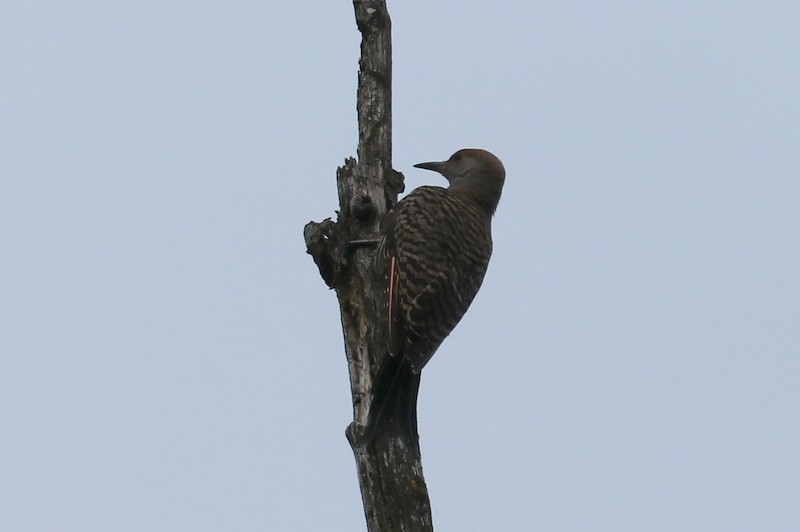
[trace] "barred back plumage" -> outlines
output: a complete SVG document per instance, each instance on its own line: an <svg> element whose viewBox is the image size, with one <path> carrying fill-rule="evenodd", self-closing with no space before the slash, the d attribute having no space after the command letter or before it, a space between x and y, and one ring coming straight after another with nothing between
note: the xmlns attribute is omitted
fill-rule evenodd
<svg viewBox="0 0 800 532"><path fill-rule="evenodd" d="M416 401L421 370L465 314L482 284L492 252L491 221L501 194L505 173L500 160L485 150L468 149L458 151L447 161L440 163L424 163L415 166L440 172L451 182L449 188L426 186L416 189L396 205L383 221L377 260L386 277L386 291L388 352L383 358L374 381L367 433L371 440L377 428L395 420L398 428L416 436Z"/></svg>

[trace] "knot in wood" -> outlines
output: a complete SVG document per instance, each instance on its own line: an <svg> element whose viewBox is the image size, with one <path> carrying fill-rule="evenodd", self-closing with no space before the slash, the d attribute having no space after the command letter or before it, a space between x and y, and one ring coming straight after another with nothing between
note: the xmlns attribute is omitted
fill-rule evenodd
<svg viewBox="0 0 800 532"><path fill-rule="evenodd" d="M377 209L374 202L371 197L365 194L359 194L352 198L350 205L350 211L354 219L360 224L368 224L375 217Z"/></svg>

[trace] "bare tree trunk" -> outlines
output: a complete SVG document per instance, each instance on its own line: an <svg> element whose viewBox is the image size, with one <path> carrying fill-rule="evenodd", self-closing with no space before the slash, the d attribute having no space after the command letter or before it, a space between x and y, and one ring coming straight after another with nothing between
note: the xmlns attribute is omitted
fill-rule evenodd
<svg viewBox="0 0 800 532"><path fill-rule="evenodd" d="M354 0L356 22L362 38L357 100L359 136L358 160L349 157L336 173L340 206L337 221L309 222L304 231L308 253L312 255L326 284L335 289L339 300L354 410L354 420L346 432L355 456L368 529L373 532L433 531L429 498L422 470L420 450L416 435L396 431L377 435L369 445L360 439L360 428L366 425L373 371L386 351L383 272L376 271L373 248L349 246L355 240L378 238L378 223L403 189L403 176L392 169L391 104L391 23L385 0Z"/></svg>

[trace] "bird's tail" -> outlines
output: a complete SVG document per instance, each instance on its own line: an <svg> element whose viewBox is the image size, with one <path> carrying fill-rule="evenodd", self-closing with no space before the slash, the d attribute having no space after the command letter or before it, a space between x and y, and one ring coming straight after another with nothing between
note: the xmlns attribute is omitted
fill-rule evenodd
<svg viewBox="0 0 800 532"><path fill-rule="evenodd" d="M415 439L418 437L417 426L417 400L420 383L420 374L413 371L411 365L404 355L394 356L387 353L382 361L378 373L373 381L372 394L367 426L364 434L367 442L371 442L378 432L395 431L401 431Z"/></svg>

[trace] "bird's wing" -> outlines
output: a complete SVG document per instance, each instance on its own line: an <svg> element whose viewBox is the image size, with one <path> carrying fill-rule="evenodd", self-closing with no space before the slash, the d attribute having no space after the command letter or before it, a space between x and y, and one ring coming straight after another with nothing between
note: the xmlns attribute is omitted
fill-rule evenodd
<svg viewBox="0 0 800 532"><path fill-rule="evenodd" d="M455 272L448 270L438 272L419 292L405 309L405 320L408 333L415 336L415 341L410 343L414 346L406 354L415 372L419 372L427 363L444 340L455 327L466 312L479 288L483 275L472 275L469 284L475 287L467 290L461 289L456 285ZM463 278L459 281L464 282Z"/></svg>
<svg viewBox="0 0 800 532"><path fill-rule="evenodd" d="M396 256L390 256L387 260L387 324L388 328L387 333L389 355L396 356L400 354L405 340L403 325L402 310L400 306L399 290L400 282L400 277L398 267L398 262Z"/></svg>
<svg viewBox="0 0 800 532"><path fill-rule="evenodd" d="M396 222L396 209L391 209L380 223L382 236L379 242L376 257L379 269L383 271L385 283L384 301L386 302L387 343L388 351L391 356L396 356L400 354L405 338L403 331L402 314L400 307L399 289L400 283L400 274L396 252L396 239L394 230Z"/></svg>
<svg viewBox="0 0 800 532"><path fill-rule="evenodd" d="M464 315L478 290L488 265L488 257L472 252L468 239L487 238L482 232L463 225L461 219L452 215L453 201L444 190L434 187L424 187L414 192L394 208L385 221L383 255L387 261L386 267L392 353L397 354L402 350L416 372L420 371L433 355L441 343Z"/></svg>

